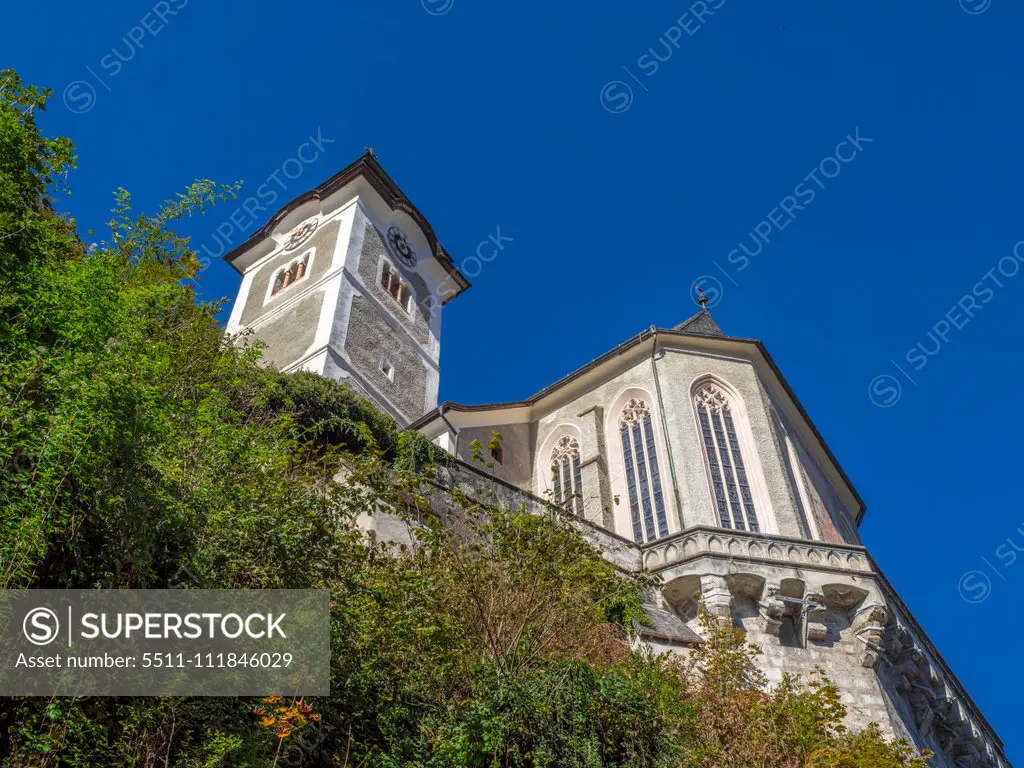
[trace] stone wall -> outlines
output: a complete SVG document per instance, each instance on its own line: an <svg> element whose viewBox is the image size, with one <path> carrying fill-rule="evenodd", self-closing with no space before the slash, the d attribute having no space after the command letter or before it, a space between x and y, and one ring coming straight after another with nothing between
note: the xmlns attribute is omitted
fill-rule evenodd
<svg viewBox="0 0 1024 768"><path fill-rule="evenodd" d="M369 381L397 407L407 423L424 413L427 390L427 373L425 361L420 353L405 341L375 309L365 297L353 295L345 343L345 352L353 367L365 380ZM380 369L382 359L387 361L394 367L393 378L387 377Z"/></svg>
<svg viewBox="0 0 1024 768"><path fill-rule="evenodd" d="M748 639L762 650L758 663L773 685L787 673L807 679L818 666L839 686L849 726L858 730L875 721L888 736L907 740L919 750L932 749L936 768L1008 768L1001 742L866 551L862 546L698 527L641 547L586 520L572 519L568 522L625 575L645 567L661 577L662 587L647 598L653 606L678 618L690 630L699 630L697 605L701 603L713 614L744 628ZM437 512L444 516L454 486L484 504L548 514L548 507L540 498L459 460L452 467L441 470L433 500ZM378 539L412 537L401 521L384 516L376 522ZM655 652L688 653L684 645L662 637L645 641Z"/></svg>
<svg viewBox="0 0 1024 768"><path fill-rule="evenodd" d="M258 326L250 336L244 337L246 341L258 341L264 344L263 361L267 364L280 368L284 368L302 358L314 342L325 293L319 290L305 295L273 317Z"/></svg>
<svg viewBox="0 0 1024 768"><path fill-rule="evenodd" d="M408 269L392 255L382 235L362 211L357 211L353 231L362 233L357 272L367 291L372 291L395 319L405 327L419 344L427 345L430 334L429 304L423 301L430 293L427 284L415 270ZM410 313L399 306L380 284L381 266L382 259L401 275L402 280L411 287L414 297Z"/></svg>

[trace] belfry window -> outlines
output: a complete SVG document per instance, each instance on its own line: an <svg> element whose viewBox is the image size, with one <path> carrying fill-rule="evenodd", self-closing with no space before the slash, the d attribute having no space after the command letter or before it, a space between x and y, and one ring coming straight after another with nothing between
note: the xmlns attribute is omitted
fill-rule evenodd
<svg viewBox="0 0 1024 768"><path fill-rule="evenodd" d="M385 262L382 269L380 285L406 312L410 312L412 294L409 288L402 280L399 274L392 266Z"/></svg>
<svg viewBox="0 0 1024 768"><path fill-rule="evenodd" d="M645 401L634 398L627 403L619 419L620 434L622 445L629 505L635 541L640 543L649 542L668 534L668 527L651 413Z"/></svg>
<svg viewBox="0 0 1024 768"><path fill-rule="evenodd" d="M708 383L696 392L695 400L714 501L722 527L759 532L760 528L745 464L742 455L734 418L727 395L713 384Z"/></svg>
<svg viewBox="0 0 1024 768"><path fill-rule="evenodd" d="M309 267L311 257L313 252L309 251L300 258L292 262L278 271L273 281L271 292L271 297L276 296L280 293L305 277Z"/></svg>
<svg viewBox="0 0 1024 768"><path fill-rule="evenodd" d="M571 436L565 436L559 440L552 452L551 459L551 465L553 476L554 502L581 517L583 516L582 480L581 475L580 450L579 444L576 438Z"/></svg>

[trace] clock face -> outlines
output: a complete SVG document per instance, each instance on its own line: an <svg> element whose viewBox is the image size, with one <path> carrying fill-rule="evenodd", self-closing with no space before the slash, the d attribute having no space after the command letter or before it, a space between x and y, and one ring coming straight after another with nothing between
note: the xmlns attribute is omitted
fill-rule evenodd
<svg viewBox="0 0 1024 768"><path fill-rule="evenodd" d="M315 217L304 222L293 230L285 244L284 248L288 251L293 250L301 245L311 237L318 227L318 221Z"/></svg>
<svg viewBox="0 0 1024 768"><path fill-rule="evenodd" d="M389 228L387 235L388 241L398 258L408 267L415 267L417 260L415 252L409 243L406 235L396 225Z"/></svg>

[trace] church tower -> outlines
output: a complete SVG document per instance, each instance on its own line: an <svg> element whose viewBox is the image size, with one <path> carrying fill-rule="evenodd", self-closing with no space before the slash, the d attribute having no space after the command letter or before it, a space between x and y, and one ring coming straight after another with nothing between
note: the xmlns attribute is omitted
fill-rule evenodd
<svg viewBox="0 0 1024 768"><path fill-rule="evenodd" d="M369 152L323 183L286 204L265 225L223 258L244 277L226 329L228 333L264 343L264 361L284 371L306 370L343 382L372 399L404 427L437 406L442 306L470 286L437 239L430 224L381 167L373 153Z"/></svg>
<svg viewBox="0 0 1024 768"><path fill-rule="evenodd" d="M431 227L369 153L322 184L287 204L243 244L224 257L244 278L227 330L265 343L265 361L285 371L306 370L344 382L373 399L403 427L417 431L454 455L439 474L431 501L442 519L455 490L492 503L548 516L557 504L570 524L624 573L644 573L660 579L646 594L648 622L637 634L652 650L686 656L701 642L700 607L741 629L762 652L757 661L772 684L791 674L807 679L821 666L837 682L850 727L879 723L883 733L934 753L934 768L1009 768L1002 741L865 547L858 531L867 507L760 340L726 335L711 317L702 294L700 311L671 329L651 326L522 401L482 404L437 403L442 306L470 286L438 242ZM398 515L377 514L358 522L376 542L410 543L409 525ZM488 444L496 431L501 437L485 467L475 460L479 444Z"/></svg>

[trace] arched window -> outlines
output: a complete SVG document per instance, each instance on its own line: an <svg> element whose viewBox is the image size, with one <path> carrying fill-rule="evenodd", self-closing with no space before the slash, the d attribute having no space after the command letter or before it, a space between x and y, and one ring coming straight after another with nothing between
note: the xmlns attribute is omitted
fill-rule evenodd
<svg viewBox="0 0 1024 768"><path fill-rule="evenodd" d="M412 293L408 286L402 279L397 271L388 263L384 262L382 268L380 284L384 291L390 295L399 305L405 312L410 312L412 304Z"/></svg>
<svg viewBox="0 0 1024 768"><path fill-rule="evenodd" d="M271 291L271 297L275 296L284 290L305 277L308 269L312 251L306 253L299 259L297 259L290 264L280 269L275 276Z"/></svg>
<svg viewBox="0 0 1024 768"><path fill-rule="evenodd" d="M714 499L722 527L759 532L760 528L745 464L743 458L728 395L713 383L707 383L700 387L695 394L695 401Z"/></svg>
<svg viewBox="0 0 1024 768"><path fill-rule="evenodd" d="M553 476L554 503L574 511L578 516L583 517L582 481L581 476L580 449L578 441L575 437L567 435L561 438L552 450L551 459L551 467Z"/></svg>
<svg viewBox="0 0 1024 768"><path fill-rule="evenodd" d="M650 410L644 400L633 398L626 405L619 418L619 425L631 518L635 540L640 543L652 541L668 534L667 520Z"/></svg>

